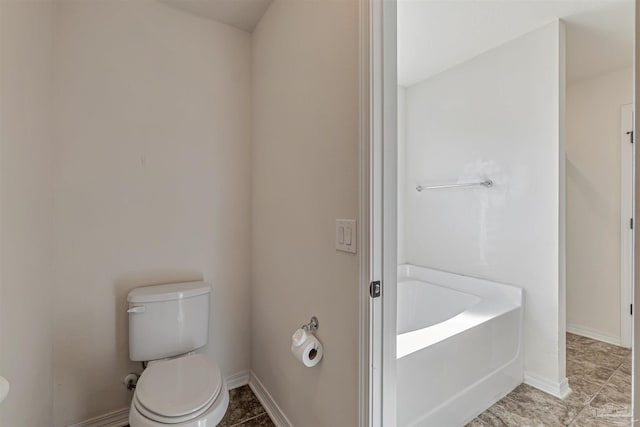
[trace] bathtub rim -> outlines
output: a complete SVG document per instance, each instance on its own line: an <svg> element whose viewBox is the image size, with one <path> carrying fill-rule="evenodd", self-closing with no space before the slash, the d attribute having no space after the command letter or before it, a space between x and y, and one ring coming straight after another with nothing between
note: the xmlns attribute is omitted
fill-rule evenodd
<svg viewBox="0 0 640 427"><path fill-rule="evenodd" d="M524 289L514 285L487 279L416 265L408 263L398 265L397 269L398 275L398 283L409 280L417 280L452 289L484 298L491 297L496 297L498 300L522 305L524 294Z"/></svg>
<svg viewBox="0 0 640 427"><path fill-rule="evenodd" d="M483 301L483 297L436 284L411 278L406 278L406 280L398 280L398 307L400 307L400 298L401 288L408 285L417 284L420 286L430 286L441 290L452 295L460 295L470 299L469 304L463 309L451 315L440 321L427 326L417 327L403 332L399 332L401 323L399 318L400 316L400 310L398 310L398 318L396 328L397 326L398 331L397 335L412 332L416 330L427 328L446 321L468 310L472 307L482 302Z"/></svg>
<svg viewBox="0 0 640 427"><path fill-rule="evenodd" d="M398 265L398 284L409 281L420 281L430 285L440 286L482 298L480 302L459 314L437 324L403 333L397 334L396 351L396 359L399 360L423 349L460 334L467 330L480 325L494 318L514 310L523 309L524 304L524 293L522 289L511 285L491 281L408 264Z"/></svg>

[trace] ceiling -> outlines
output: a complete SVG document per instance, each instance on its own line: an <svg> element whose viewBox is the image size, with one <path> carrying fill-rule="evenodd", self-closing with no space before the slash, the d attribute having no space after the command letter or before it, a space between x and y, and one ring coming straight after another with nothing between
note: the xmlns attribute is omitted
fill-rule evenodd
<svg viewBox="0 0 640 427"><path fill-rule="evenodd" d="M633 56L634 26L633 0L398 0L398 80L400 85L409 86L443 71L526 33L560 18L567 20L567 79L569 83L632 64Z"/></svg>
<svg viewBox="0 0 640 427"><path fill-rule="evenodd" d="M163 2L181 10L221 22L235 27L245 31L252 32L268 8L272 0L161 0Z"/></svg>

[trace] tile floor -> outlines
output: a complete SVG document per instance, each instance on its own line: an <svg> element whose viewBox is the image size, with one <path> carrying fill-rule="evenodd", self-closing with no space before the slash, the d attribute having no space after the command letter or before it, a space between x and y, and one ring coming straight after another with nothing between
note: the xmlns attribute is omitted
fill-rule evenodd
<svg viewBox="0 0 640 427"><path fill-rule="evenodd" d="M248 385L246 385L230 391L230 400L228 408L224 418L218 425L218 427L275 427L265 410Z"/></svg>
<svg viewBox="0 0 640 427"><path fill-rule="evenodd" d="M521 427L556 426L591 427L630 426L631 376L631 350L572 334L567 334L567 374L572 393L563 401L529 386L522 384L472 421L466 427Z"/></svg>

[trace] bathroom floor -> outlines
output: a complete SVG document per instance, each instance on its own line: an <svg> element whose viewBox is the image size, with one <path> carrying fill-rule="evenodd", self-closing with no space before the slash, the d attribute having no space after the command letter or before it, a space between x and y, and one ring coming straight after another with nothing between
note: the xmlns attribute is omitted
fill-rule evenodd
<svg viewBox="0 0 640 427"><path fill-rule="evenodd" d="M230 400L226 415L217 427L275 427L275 425L271 420L265 410L248 385L246 385L235 389L230 390Z"/></svg>
<svg viewBox="0 0 640 427"><path fill-rule="evenodd" d="M572 334L567 334L567 375L572 392L564 401L524 384L519 386L505 397L474 419L466 427L557 426L590 427L630 426L631 400L631 350Z"/></svg>

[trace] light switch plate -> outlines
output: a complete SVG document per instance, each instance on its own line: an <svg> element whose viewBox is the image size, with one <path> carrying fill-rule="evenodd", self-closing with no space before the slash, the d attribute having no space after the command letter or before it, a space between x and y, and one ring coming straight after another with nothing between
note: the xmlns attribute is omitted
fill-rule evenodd
<svg viewBox="0 0 640 427"><path fill-rule="evenodd" d="M338 219L336 221L336 250L352 253L356 253L357 248L356 220Z"/></svg>

